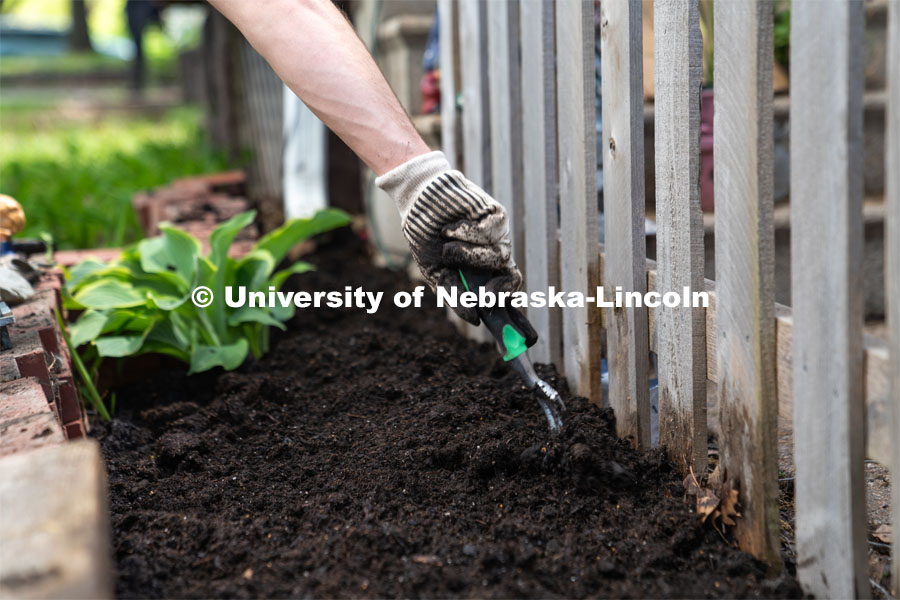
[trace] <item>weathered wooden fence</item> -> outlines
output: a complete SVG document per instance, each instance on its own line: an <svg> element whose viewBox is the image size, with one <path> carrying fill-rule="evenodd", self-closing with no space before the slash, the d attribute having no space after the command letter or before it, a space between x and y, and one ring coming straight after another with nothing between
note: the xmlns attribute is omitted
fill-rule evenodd
<svg viewBox="0 0 900 600"><path fill-rule="evenodd" d="M619 434L641 449L650 446L649 352L658 354L660 442L682 469L705 473L707 461L706 381L718 384L720 463L739 490L743 515L734 531L742 547L778 568L780 561L778 494L777 418L793 415L797 568L804 589L820 597L867 597L864 457L869 457L894 470L894 529L900 516L900 312L900 1L889 7L887 202L887 301L890 336L888 345L862 333L862 105L863 3L793 0L791 41L791 145L792 309L775 304L773 208L772 3L758 0L715 3L715 178L716 282L704 279L703 226L699 195L700 90L702 75L702 45L696 1L654 1L657 262L647 261L645 237L642 3L624 0L602 0L597 16L593 0L440 0L444 148L472 179L486 187L509 210L515 255L530 290L558 289L590 293L598 285L630 291L704 289L711 295L709 308L528 309L542 340L532 352L536 360L556 363L577 392L601 403L601 353L609 363L609 402L616 412ZM603 132L599 147L595 131L595 21L600 20ZM596 148L603 154L605 248L599 244ZM895 594L900 595L900 576L894 575Z"/></svg>

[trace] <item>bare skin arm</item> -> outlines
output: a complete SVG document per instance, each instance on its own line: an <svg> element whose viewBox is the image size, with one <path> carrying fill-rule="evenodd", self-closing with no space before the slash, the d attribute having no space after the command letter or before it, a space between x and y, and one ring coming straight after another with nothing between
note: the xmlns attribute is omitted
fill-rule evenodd
<svg viewBox="0 0 900 600"><path fill-rule="evenodd" d="M258 52L263 56L289 88L377 174L381 175L411 159L430 152L366 48L341 12L328 0L268 0L263 3L244 0L209 0L215 7L238 28Z"/></svg>

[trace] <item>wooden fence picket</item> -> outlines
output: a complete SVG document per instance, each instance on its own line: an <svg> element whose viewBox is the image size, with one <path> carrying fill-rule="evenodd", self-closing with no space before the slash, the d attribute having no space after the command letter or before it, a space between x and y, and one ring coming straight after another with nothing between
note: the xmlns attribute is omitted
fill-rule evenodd
<svg viewBox="0 0 900 600"><path fill-rule="evenodd" d="M565 0L556 3L558 158L560 186L561 272L561 287L567 292L581 292L593 297L595 287L599 282L598 208L596 186L595 82L594 71L594 5L592 0ZM562 312L565 375L576 392L598 403L602 402L601 361L601 310L585 307L566 307Z"/></svg>
<svg viewBox="0 0 900 600"><path fill-rule="evenodd" d="M551 286L559 288L559 236L556 124L555 46L554 0L520 0L522 141L523 163L529 168L523 168L522 191L526 236L524 277L526 289L545 291ZM562 364L561 327L561 312L559 308L528 308L528 317L540 337L530 352L536 362Z"/></svg>
<svg viewBox="0 0 900 600"><path fill-rule="evenodd" d="M487 191L491 191L490 140L490 119L487 62L486 4L478 0L459 0L458 5L459 31L459 52L463 109L462 115L463 169L467 177Z"/></svg>
<svg viewBox="0 0 900 600"><path fill-rule="evenodd" d="M792 275L794 439L797 575L805 590L818 597L869 597L870 589L867 575L864 450L865 446L865 419L863 391L862 180L862 121L864 5L856 2L824 3L813 0L794 0L791 8L791 271Z"/></svg>
<svg viewBox="0 0 900 600"><path fill-rule="evenodd" d="M716 96L714 133L715 196L724 200L717 204L715 214L717 329L706 334L716 336L718 385L720 466L740 492L742 518L737 520L736 535L743 549L766 561L771 567L781 568L778 501L777 406L775 371L775 308L772 75L773 71L773 9L771 0L741 2L722 2L714 4Z"/></svg>
<svg viewBox="0 0 900 600"><path fill-rule="evenodd" d="M441 109L441 142L442 150L453 168L458 168L457 121L456 96L456 41L454 0L438 0L439 42L439 54Z"/></svg>
<svg viewBox="0 0 900 600"><path fill-rule="evenodd" d="M861 2L793 1L791 40L791 264L793 309L775 303L773 207L773 0L715 3L715 68L716 282L704 279L703 227L699 188L702 51L698 4L693 0L654 0L655 149L657 262L646 260L644 213L642 10L649 6L636 0L605 0L601 5L605 246L598 244L593 0L439 1L444 49L458 42L460 77L442 83L445 103L458 82L463 98L462 137L444 140L446 150L462 147L463 169L507 207L516 255L529 291L561 290L593 296L602 280L609 298L617 285L624 292L708 292L709 307L655 307L600 310L593 305L527 311L541 338L531 354L536 361L557 363L575 392L601 403L601 327L606 326L610 365L610 403L616 412L618 433L640 447L650 446L648 356L654 350L659 356L660 441L678 467L703 475L707 467L707 381L718 386L720 463L728 482L738 488L742 514L734 530L741 547L779 569L777 418L793 421L797 571L805 592L822 597L866 597L870 591L866 568L864 454L900 473L900 328L900 2L888 5L886 201L886 306L889 334L887 344L862 332L862 117L864 8ZM455 106L444 106L444 132L454 133ZM894 523L900 522L900 487L893 494ZM900 556L900 536L894 536L894 561ZM900 575L893 576L892 587L900 597Z"/></svg>
<svg viewBox="0 0 900 600"><path fill-rule="evenodd" d="M489 104L490 110L492 185L493 195L507 210L514 259L520 269L525 269L525 221L523 217L522 144L522 102L520 82L519 49L519 0L505 0L500 2L487 2Z"/></svg>
<svg viewBox="0 0 900 600"><path fill-rule="evenodd" d="M655 58L655 156L658 280L658 289L681 293L686 286L693 292L702 290L704 283L703 227L699 193L700 88L702 80L702 44L697 3L680 0L656 0L654 7ZM686 470L690 467L701 473L705 471L707 461L706 384L706 339L704 313L701 308L661 308L657 312L659 375L659 415L660 445L667 448L676 465Z"/></svg>
<svg viewBox="0 0 900 600"><path fill-rule="evenodd" d="M886 272L886 313L889 330L889 352L893 413L892 430L893 454L891 466L892 488L893 557L892 586L894 597L900 599L900 434L900 376L900 2L891 2L888 7L888 48L887 53L888 103L886 109L886 164L885 168L886 214L885 266Z"/></svg>
<svg viewBox="0 0 900 600"><path fill-rule="evenodd" d="M603 282L608 294L618 286L625 292L646 293L646 245L645 228L642 30L642 4L626 0L605 0L601 6L601 51L603 140L601 145L603 157L605 246L607 250ZM607 308L607 356L609 372L609 402L616 414L617 433L640 448L650 448L649 347L648 315L645 306L632 309Z"/></svg>
<svg viewBox="0 0 900 600"><path fill-rule="evenodd" d="M491 145L491 120L489 101L487 17L487 4L479 0L458 0L460 78L462 97L462 122L463 170L467 177L491 194L492 188ZM485 343L492 339L486 328L481 326L475 327L465 322L450 311L450 319L466 337Z"/></svg>

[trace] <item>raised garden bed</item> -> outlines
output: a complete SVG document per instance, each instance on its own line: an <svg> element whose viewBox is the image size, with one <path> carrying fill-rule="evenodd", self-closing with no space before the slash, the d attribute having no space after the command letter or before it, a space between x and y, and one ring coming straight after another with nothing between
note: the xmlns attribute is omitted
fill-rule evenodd
<svg viewBox="0 0 900 600"><path fill-rule="evenodd" d="M766 579L764 567L703 525L684 500L679 476L661 453L639 454L615 438L611 413L570 395L552 367L538 368L562 392L571 409L564 435L552 439L533 399L490 347L461 339L438 308L398 309L386 301L375 315L348 309L301 310L267 357L230 374L216 371L188 378L183 371L167 371L119 391L121 413L112 423L96 428L109 471L117 595L124 597L461 596L774 597L801 594L792 577ZM296 287L307 290L343 289L346 284L389 293L412 285L402 276L370 267L352 236L344 230L336 243L312 256L320 270L295 278Z"/></svg>

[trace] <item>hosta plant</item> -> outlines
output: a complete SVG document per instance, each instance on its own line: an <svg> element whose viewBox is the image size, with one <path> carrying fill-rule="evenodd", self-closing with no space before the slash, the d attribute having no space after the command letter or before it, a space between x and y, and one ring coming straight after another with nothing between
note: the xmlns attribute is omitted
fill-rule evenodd
<svg viewBox="0 0 900 600"><path fill-rule="evenodd" d="M191 374L220 366L230 371L241 365L249 353L258 358L269 349L269 327L285 328L283 323L293 316L294 307L228 307L225 302L226 286L244 286L248 292L279 290L289 275L313 269L309 263L299 261L282 270L275 270L290 249L299 242L314 235L349 223L349 217L342 211L327 208L306 219L292 220L260 239L246 255L236 259L228 256L228 250L239 231L251 223L256 215L254 211L244 212L218 226L210 235L208 255L203 256L198 239L171 225L160 225L162 234L127 247L113 263L86 261L71 269L68 287L70 307L85 310L70 329L73 346L89 345L86 351L99 357L123 357L149 353L168 354L189 364ZM202 309L192 301L192 290L203 285L213 291L214 301Z"/></svg>

